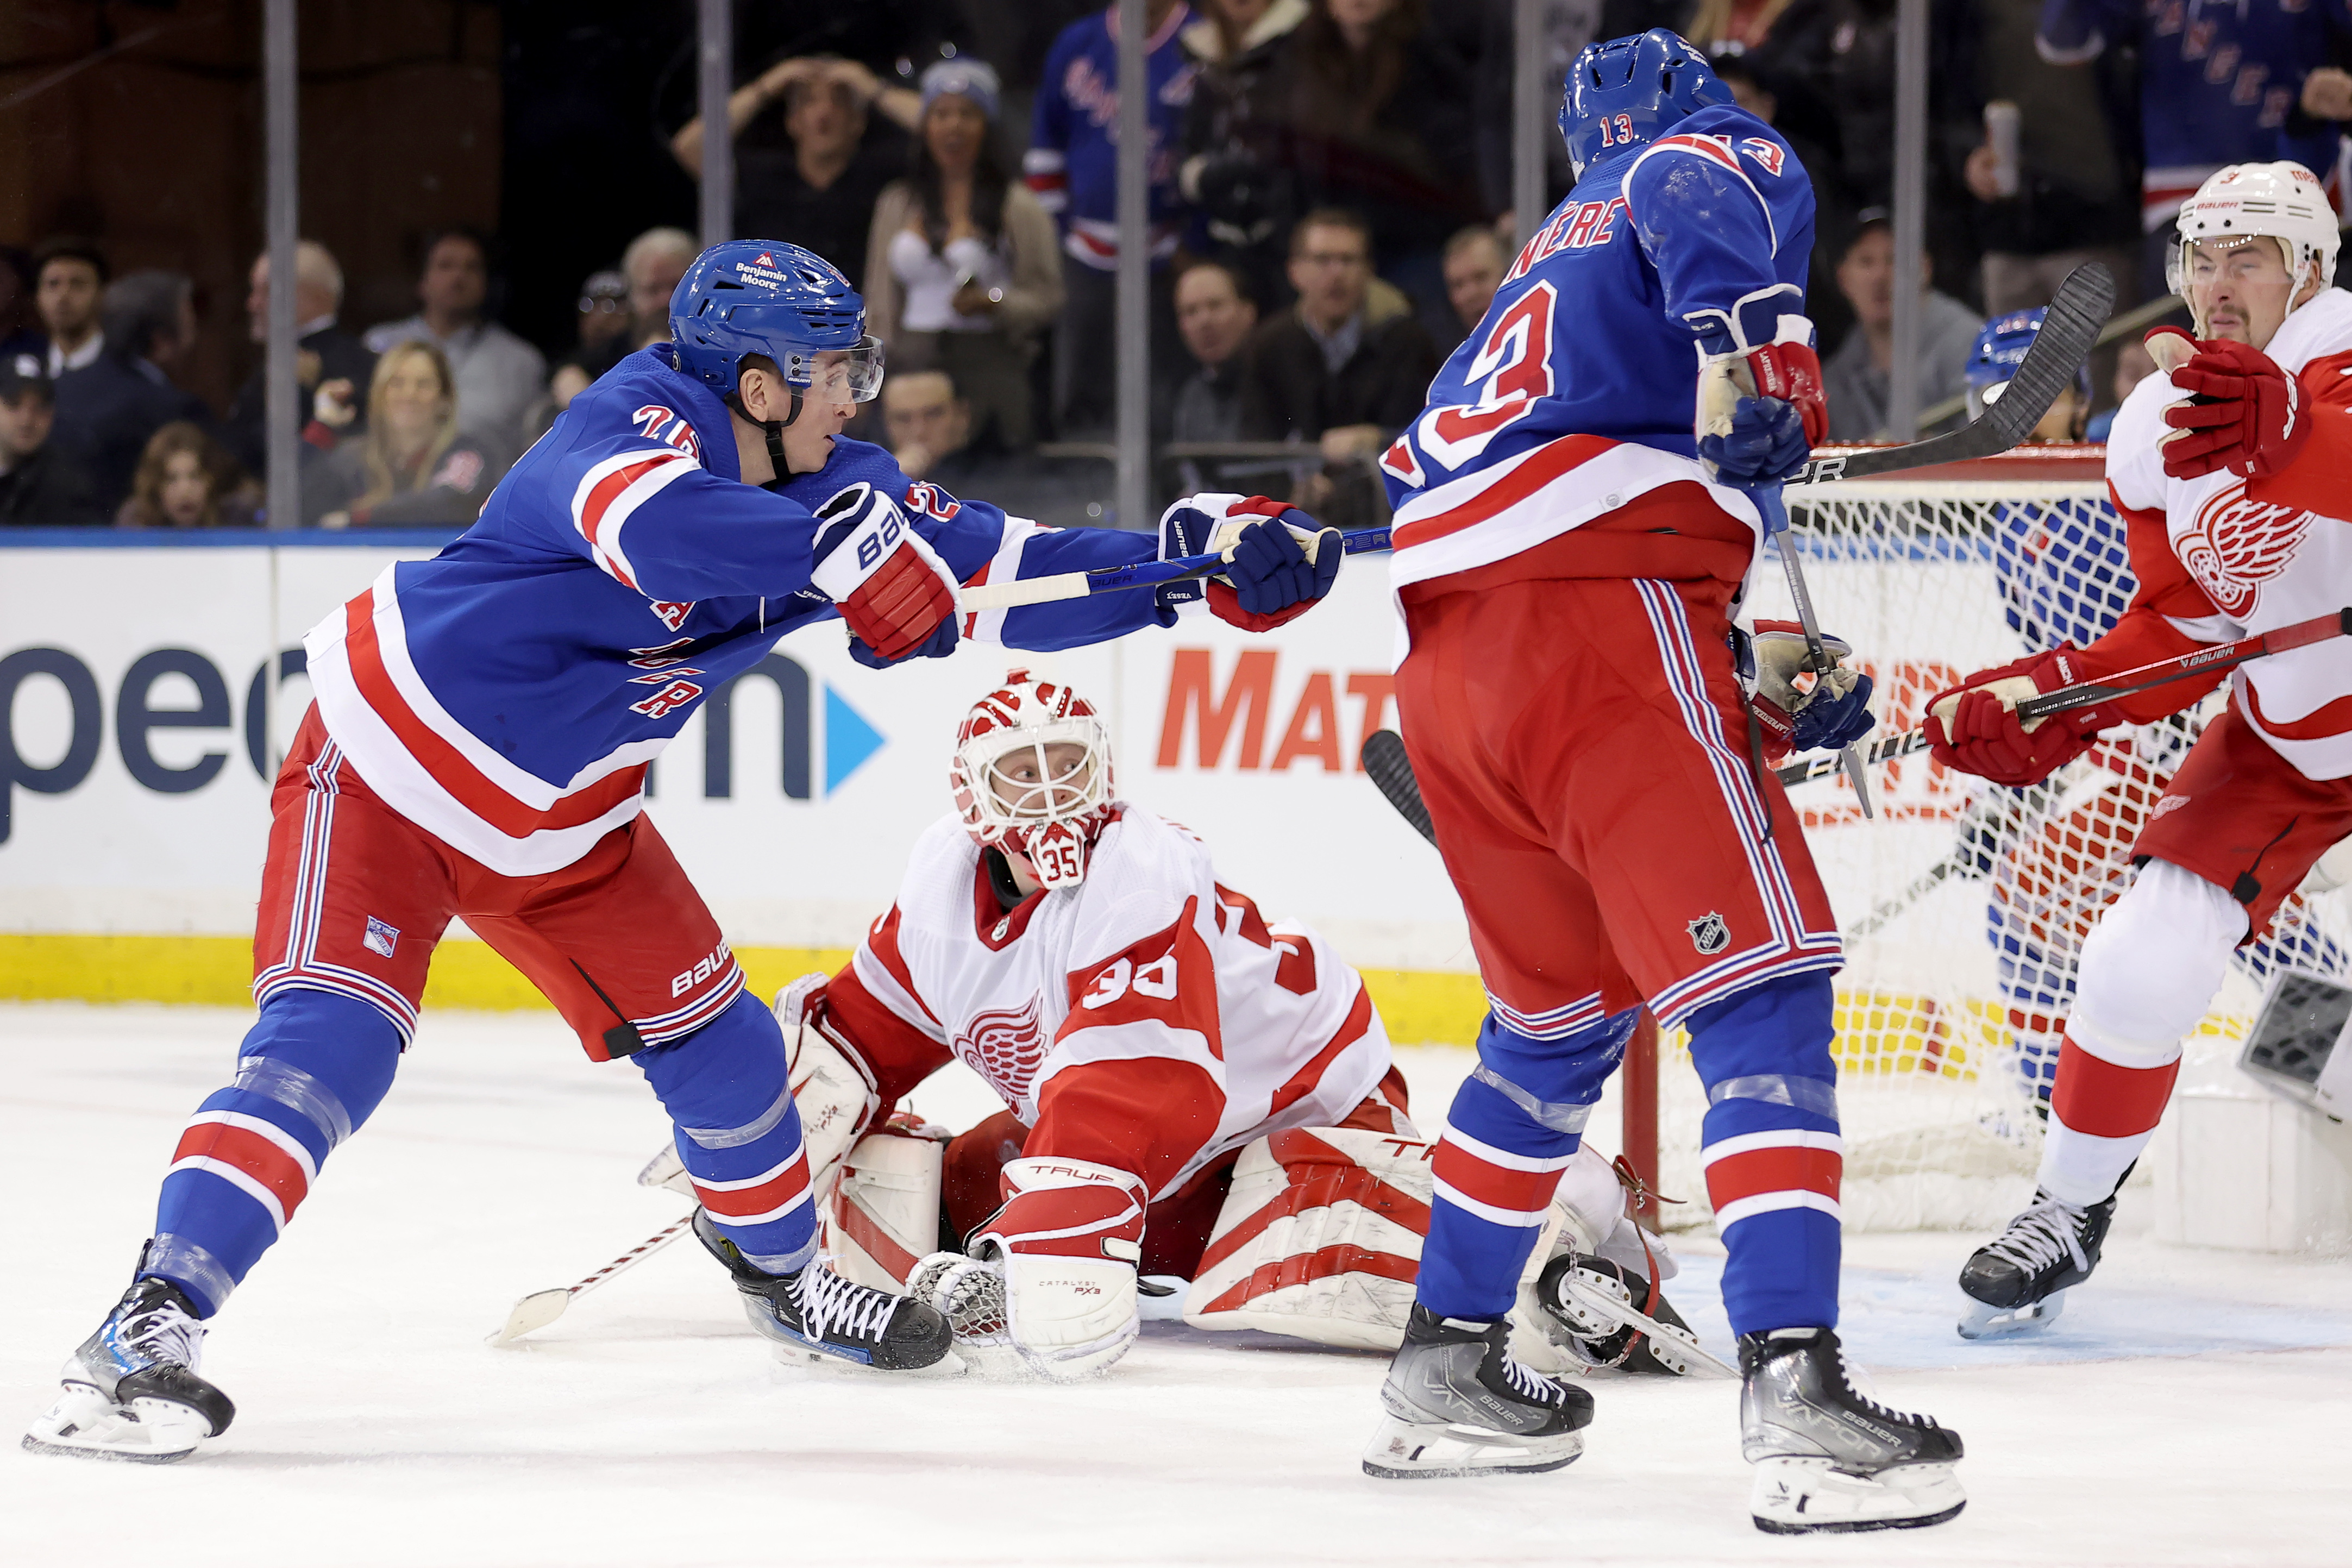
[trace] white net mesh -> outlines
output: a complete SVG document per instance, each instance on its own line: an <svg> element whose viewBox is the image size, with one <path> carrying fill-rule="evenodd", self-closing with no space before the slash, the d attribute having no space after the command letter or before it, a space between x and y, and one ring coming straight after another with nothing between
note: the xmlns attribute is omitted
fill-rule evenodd
<svg viewBox="0 0 2352 1568"><path fill-rule="evenodd" d="M2042 1131L2035 1098L2047 1093L2084 934L2129 879L2131 846L2189 744L2223 700L2218 692L2188 714L2108 736L2043 785L2023 790L1989 785L1916 757L1872 770L1878 820L1865 822L1842 777L1807 783L1791 794L1849 944L1837 985L1846 1225L1863 1230L1996 1227L2030 1200ZM1874 678L1880 735L1916 728L1927 699L1967 674L2061 642L2087 643L2115 623L2135 588L2120 524L2100 482L1992 479L1934 483L1853 481L1790 501L1810 588L1825 628L1849 640ZM2343 973L2349 935L2331 898L2310 903L2292 898L2265 940L2241 950L2205 1030L2222 1037L2242 1033L2275 964ZM1708 1218L1697 1155L1704 1099L1681 1038L1661 1041L1660 1190L1688 1204L1667 1211L1670 1225ZM1759 565L1749 609L1759 618L1792 616L1777 558Z"/></svg>

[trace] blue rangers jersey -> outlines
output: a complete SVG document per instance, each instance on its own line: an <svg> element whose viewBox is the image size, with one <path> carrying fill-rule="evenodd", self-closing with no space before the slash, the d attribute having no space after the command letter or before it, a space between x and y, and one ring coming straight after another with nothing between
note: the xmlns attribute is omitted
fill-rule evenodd
<svg viewBox="0 0 2352 1568"><path fill-rule="evenodd" d="M1763 121L1733 106L1703 108L1633 157L1605 158L1589 172L1518 255L1479 326L1448 360L1432 384L1426 407L1381 460L1395 510L1393 581L1400 585L1496 563L1580 526L1661 485L1684 481L1704 483L1717 504L1760 531L1760 518L1744 493L1707 483L1694 454L1698 333L1724 331L1741 306L1781 293L1780 315L1800 315L1815 212L1810 179L1786 142Z"/></svg>
<svg viewBox="0 0 2352 1568"><path fill-rule="evenodd" d="M717 395L655 349L632 354L580 396L495 489L474 526L431 561L399 563L306 636L309 667L322 721L372 789L405 817L498 873L522 877L562 868L640 810L645 771L708 694L758 662L785 633L838 612L811 584L817 508L841 489L862 480L898 500L910 522L964 584L1132 563L1154 556L1153 535L1102 530L1048 530L908 479L881 447L837 437L825 468L769 490L743 483L729 413ZM1036 650L1098 641L1173 616L1139 591L966 616L965 634Z"/></svg>

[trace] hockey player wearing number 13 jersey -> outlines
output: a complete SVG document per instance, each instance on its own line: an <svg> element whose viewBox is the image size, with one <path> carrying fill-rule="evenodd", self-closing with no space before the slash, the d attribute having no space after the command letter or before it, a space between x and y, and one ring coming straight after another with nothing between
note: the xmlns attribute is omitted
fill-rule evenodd
<svg viewBox="0 0 2352 1568"><path fill-rule="evenodd" d="M791 245L737 240L704 252L673 293L671 345L633 355L583 395L503 479L473 528L433 560L396 564L306 638L316 700L277 783L255 946L257 1021L243 1043L233 1084L204 1101L178 1143L130 1293L65 1367L63 1397L25 1438L37 1451L157 1461L181 1458L229 1424L231 1405L195 1372L205 1328L301 1204L331 1151L368 1119L409 1044L434 948L459 916L554 1003L593 1060L632 1058L662 1100L704 1212L697 1231L733 1274L754 1325L793 1352L907 1370L947 1355L947 1326L932 1310L845 1282L818 1261L807 1166L776 1022L752 997L715 921L641 809L647 767L709 691L754 665L787 629L839 614L869 666L949 652L962 633L1044 648L1097 640L1174 616L1165 599L1147 592L965 617L955 589L991 577L1131 563L1154 550L1148 534L1044 530L908 480L885 453L838 433L881 384L880 345L865 332L863 302L831 264ZM1210 606L1245 624L1271 625L1328 592L1339 552L1312 567L1284 521L1239 521L1226 583L1210 585Z"/></svg>
<svg viewBox="0 0 2352 1568"><path fill-rule="evenodd" d="M1450 1108L1413 1321L1381 1395L1385 1415L1362 1463L1381 1478L1559 1468L1580 1452L1591 1397L1514 1363L1500 1348L1534 1226L1645 1005L1664 1027L1685 1027L1707 1097L1702 1158L1727 1255L1721 1286L1745 1374L1743 1454L1757 1466L1751 1513L1767 1531L1879 1529L1933 1523L1959 1512L1958 1440L1931 1421L1879 1408L1850 1385L1836 1338L1841 1158L1831 1015L1840 937L1793 811L1770 772L1739 674L1732 622L1759 549L1761 515L1748 489L1778 484L1801 467L1826 416L1802 294L1814 217L1806 173L1773 130L1745 112L1685 39L1658 30L1588 47L1573 65L1560 121L1578 184L1520 252L1483 321L1433 383L1429 405L1382 459L1395 504L1392 574L1410 646L1396 676L1402 729L1491 998L1474 1073ZM1764 718L1800 745L1842 746L1868 728L1866 683L1839 670Z"/></svg>

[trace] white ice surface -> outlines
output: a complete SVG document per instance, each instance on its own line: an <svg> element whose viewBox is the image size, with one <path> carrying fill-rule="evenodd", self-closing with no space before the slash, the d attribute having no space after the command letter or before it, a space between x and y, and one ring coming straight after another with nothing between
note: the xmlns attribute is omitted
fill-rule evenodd
<svg viewBox="0 0 2352 1568"><path fill-rule="evenodd" d="M218 1322L205 1366L240 1405L229 1434L180 1467L104 1466L0 1450L0 1563L401 1565L1154 1563L1286 1564L1563 1563L2346 1564L2352 1552L2352 1263L2172 1249L2126 1237L2046 1339L1971 1346L1953 1337L1951 1277L1971 1241L1954 1235L1855 1238L1845 1284L1845 1333L1891 1404L1933 1412L1967 1436L1968 1512L1937 1531L1791 1542L1752 1530L1730 1383L1596 1381L1600 1414L1584 1459L1551 1477L1384 1484L1358 1472L1383 1358L1159 1325L1106 1381L1050 1390L774 1368L709 1260L682 1243L583 1299L521 1350L483 1345L518 1295L579 1278L682 1213L679 1198L630 1184L666 1123L633 1069L589 1065L551 1016L428 1016L392 1097L365 1131L334 1155L317 1193ZM51 1397L55 1366L121 1292L179 1123L224 1077L247 1016L228 1011L0 1006L0 1143L13 1191L0 1215L0 1409L26 1420ZM1689 1244L1675 1300L1717 1350L1727 1350L1708 1243ZM1442 1107L1465 1056L1408 1052L1405 1068L1425 1112ZM920 1108L959 1126L988 1104L968 1081L926 1091Z"/></svg>

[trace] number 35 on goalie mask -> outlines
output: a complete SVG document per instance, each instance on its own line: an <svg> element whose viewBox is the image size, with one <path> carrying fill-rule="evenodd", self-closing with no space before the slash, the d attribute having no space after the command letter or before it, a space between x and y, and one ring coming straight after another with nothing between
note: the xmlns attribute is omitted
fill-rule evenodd
<svg viewBox="0 0 2352 1568"><path fill-rule="evenodd" d="M976 845L997 848L1047 889L1076 886L1084 880L1093 844L1112 816L1112 769L1107 732L1092 706L1066 685L1036 679L1025 669L1010 670L1002 685L972 705L960 727L949 776L957 811Z"/></svg>

